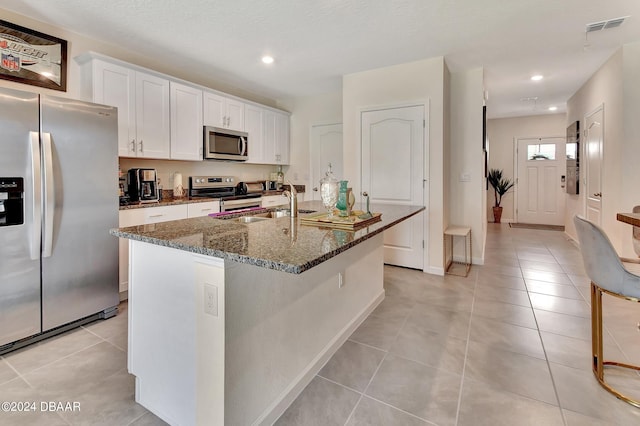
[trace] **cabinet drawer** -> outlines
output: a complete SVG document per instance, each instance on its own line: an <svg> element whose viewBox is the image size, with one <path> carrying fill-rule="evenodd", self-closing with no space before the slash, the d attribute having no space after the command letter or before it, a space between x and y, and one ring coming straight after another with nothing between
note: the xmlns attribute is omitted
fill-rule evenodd
<svg viewBox="0 0 640 426"><path fill-rule="evenodd" d="M174 220L185 219L187 218L187 205L178 205L174 206L168 206L148 208L143 208L144 214L144 224L148 224L157 223Z"/></svg>
<svg viewBox="0 0 640 426"><path fill-rule="evenodd" d="M195 203L191 203L187 205L188 209L188 218L198 217L205 216L212 213L218 213L220 210L220 205L219 201L213 201L211 202Z"/></svg>
<svg viewBox="0 0 640 426"><path fill-rule="evenodd" d="M273 196L263 196L262 199L261 205L263 208L276 207L274 206L284 205L288 203L288 198L283 195L275 195Z"/></svg>

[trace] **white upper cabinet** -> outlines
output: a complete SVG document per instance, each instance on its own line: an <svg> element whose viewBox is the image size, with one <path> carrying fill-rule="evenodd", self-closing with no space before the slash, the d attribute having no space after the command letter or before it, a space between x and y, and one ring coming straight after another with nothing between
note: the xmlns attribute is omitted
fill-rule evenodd
<svg viewBox="0 0 640 426"><path fill-rule="evenodd" d="M182 160L203 160L203 94L202 90L175 82L170 82L170 91L171 129L171 145L170 153L171 159Z"/></svg>
<svg viewBox="0 0 640 426"><path fill-rule="evenodd" d="M280 164L285 165L289 164L289 151L290 147L289 138L289 115L276 112L272 110L265 110L264 113L263 162L269 164Z"/></svg>
<svg viewBox="0 0 640 426"><path fill-rule="evenodd" d="M143 158L170 159L170 110L169 81L152 75L136 71L136 128L137 156Z"/></svg>
<svg viewBox="0 0 640 426"><path fill-rule="evenodd" d="M169 80L112 63L98 59L93 59L88 62L82 64L84 71L82 78L82 90L85 98L97 103L118 107L118 156L166 159L170 158L169 91Z"/></svg>
<svg viewBox="0 0 640 426"><path fill-rule="evenodd" d="M244 124L245 105L243 102L230 98L225 97L215 93L204 91L204 103L203 107L204 113L204 125L231 129L233 130L244 131Z"/></svg>
<svg viewBox="0 0 640 426"><path fill-rule="evenodd" d="M245 130L248 134L248 158L247 163L263 163L264 161L263 147L264 133L264 108L250 104L245 104Z"/></svg>

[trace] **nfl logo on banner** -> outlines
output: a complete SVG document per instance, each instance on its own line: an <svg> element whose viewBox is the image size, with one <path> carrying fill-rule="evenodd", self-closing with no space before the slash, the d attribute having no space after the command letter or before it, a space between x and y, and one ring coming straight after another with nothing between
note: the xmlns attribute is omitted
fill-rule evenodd
<svg viewBox="0 0 640 426"><path fill-rule="evenodd" d="M1 67L9 71L20 71L20 57L15 56L11 54L2 53L1 58Z"/></svg>

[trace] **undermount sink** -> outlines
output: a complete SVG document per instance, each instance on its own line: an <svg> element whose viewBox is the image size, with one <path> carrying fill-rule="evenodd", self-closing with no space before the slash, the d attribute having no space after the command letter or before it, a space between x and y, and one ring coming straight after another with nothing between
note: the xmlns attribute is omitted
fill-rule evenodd
<svg viewBox="0 0 640 426"><path fill-rule="evenodd" d="M258 222L274 218L290 217L290 210L275 210L251 215L251 214L235 218L238 222L245 223L249 223ZM300 209L297 213L302 214L315 213L315 210L310 210Z"/></svg>

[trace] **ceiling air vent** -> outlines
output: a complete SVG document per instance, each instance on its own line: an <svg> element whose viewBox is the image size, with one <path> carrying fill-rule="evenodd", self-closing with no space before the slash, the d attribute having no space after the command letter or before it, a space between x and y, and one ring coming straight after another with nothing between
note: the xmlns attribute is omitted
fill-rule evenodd
<svg viewBox="0 0 640 426"><path fill-rule="evenodd" d="M623 17L615 18L610 20L591 23L586 25L586 33L607 29L614 28L618 27L624 23L625 19L630 16L625 16Z"/></svg>

